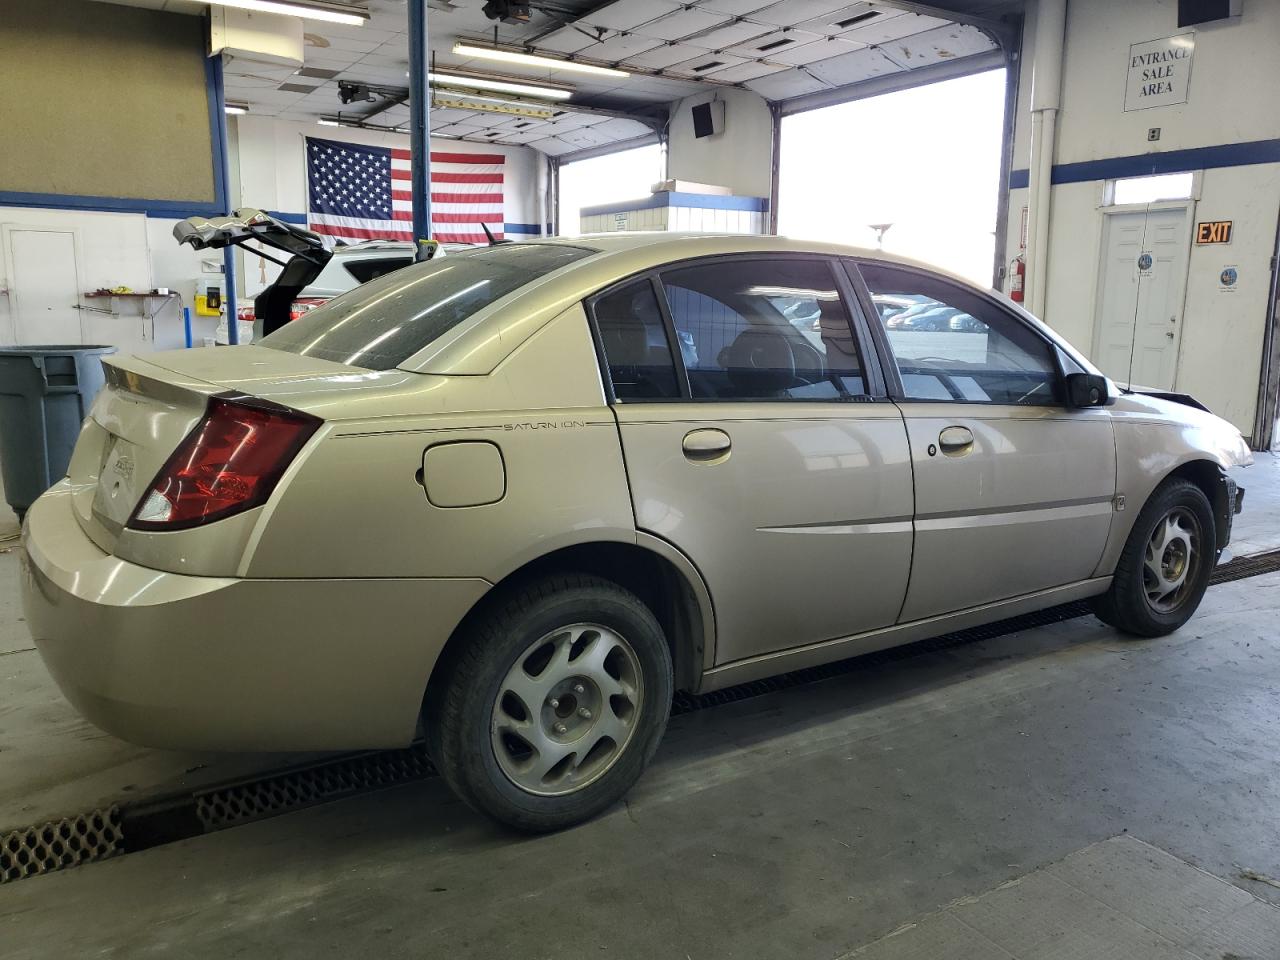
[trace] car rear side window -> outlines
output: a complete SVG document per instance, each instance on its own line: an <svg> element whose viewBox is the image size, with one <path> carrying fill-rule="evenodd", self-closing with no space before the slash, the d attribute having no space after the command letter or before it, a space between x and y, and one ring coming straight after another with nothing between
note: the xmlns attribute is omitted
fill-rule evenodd
<svg viewBox="0 0 1280 960"><path fill-rule="evenodd" d="M680 396L678 381L662 316L652 282L647 277L627 284L601 296L594 302L593 313L607 362L615 396L621 400L668 399Z"/></svg>
<svg viewBox="0 0 1280 960"><path fill-rule="evenodd" d="M786 259L763 260L735 258L684 267L663 273L662 280L694 399L756 400L837 400L866 394L863 368L847 312L839 294L830 264L824 260Z"/></svg>
<svg viewBox="0 0 1280 960"><path fill-rule="evenodd" d="M905 268L878 263L860 263L859 268L875 303L898 369L905 399L1010 404L1056 404L1058 375L1051 346L1026 325L976 293L943 278Z"/></svg>
<svg viewBox="0 0 1280 960"><path fill-rule="evenodd" d="M375 370L393 368L452 328L498 300L541 277L597 252L593 248L559 243L506 244L449 254L445 259L414 264L361 285L315 309L258 342L265 347Z"/></svg>
<svg viewBox="0 0 1280 960"><path fill-rule="evenodd" d="M407 266L413 262L413 257L387 257L349 261L343 263L344 269L356 280L360 283L365 283Z"/></svg>

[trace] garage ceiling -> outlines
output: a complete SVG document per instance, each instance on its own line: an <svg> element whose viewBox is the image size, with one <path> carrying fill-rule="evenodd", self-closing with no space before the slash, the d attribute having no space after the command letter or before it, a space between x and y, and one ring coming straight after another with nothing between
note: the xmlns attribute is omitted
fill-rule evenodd
<svg viewBox="0 0 1280 960"><path fill-rule="evenodd" d="M991 27L1021 13L1022 0L940 0L932 4L835 0L613 0L562 0L535 7L529 24L511 25L487 20L482 11L484 0L429 0L429 26L435 67L518 80L543 81L574 88L573 98L550 107L555 116L545 119L442 107L431 111L432 134L478 142L524 144L557 156L647 136L672 100L727 86L745 88L773 101L851 88L863 82L980 56L998 48ZM226 68L227 98L248 104L250 113L306 122L335 115L408 130L409 109L402 104L339 103L339 80L401 89L407 86L408 48L406 0L342 0L371 14L366 26L346 26L307 20L303 70L235 59ZM456 56L452 51L457 40L618 67L632 72L629 78L602 77ZM208 6L195 0L106 0L112 2L196 14Z"/></svg>

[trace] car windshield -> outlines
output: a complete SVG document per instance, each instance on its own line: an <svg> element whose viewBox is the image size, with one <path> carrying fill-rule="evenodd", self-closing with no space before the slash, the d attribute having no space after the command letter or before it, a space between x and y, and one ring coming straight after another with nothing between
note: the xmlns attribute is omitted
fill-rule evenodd
<svg viewBox="0 0 1280 960"><path fill-rule="evenodd" d="M597 252L592 248L563 244L508 244L450 253L446 259L412 265L361 285L313 310L259 341L260 346L376 370L393 368L478 311L540 277Z"/></svg>

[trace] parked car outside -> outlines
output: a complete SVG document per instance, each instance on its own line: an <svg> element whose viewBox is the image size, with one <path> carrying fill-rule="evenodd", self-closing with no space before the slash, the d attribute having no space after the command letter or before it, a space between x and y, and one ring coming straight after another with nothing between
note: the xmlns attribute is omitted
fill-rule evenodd
<svg viewBox="0 0 1280 960"><path fill-rule="evenodd" d="M344 293L251 346L105 358L108 381L85 422L67 477L31 506L24 528L23 606L39 652L65 695L93 723L134 742L185 749L328 750L406 746L420 730L443 777L474 808L523 831L561 828L609 808L637 780L663 735L674 691L704 692L1082 598L1121 631L1146 637L1176 631L1197 609L1242 497L1230 471L1252 459L1238 429L1182 398L1120 391L1064 340L1013 303L949 275L885 254L769 237L614 234L476 248L403 268ZM874 298L925 298L982 320L986 336L894 330L882 323ZM963 358L938 352L939 339L967 343Z"/></svg>

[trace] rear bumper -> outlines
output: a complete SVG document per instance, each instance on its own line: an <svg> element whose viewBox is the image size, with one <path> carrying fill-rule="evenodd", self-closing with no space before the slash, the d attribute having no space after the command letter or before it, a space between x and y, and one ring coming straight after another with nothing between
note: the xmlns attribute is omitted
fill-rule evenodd
<svg viewBox="0 0 1280 960"><path fill-rule="evenodd" d="M126 740L151 746L206 750L325 750L404 746L412 739L428 677L442 647L458 622L490 586L481 579L258 580L184 576L132 564L103 552L79 529L65 480L32 505L24 525L22 593L27 620L40 654L64 695L89 721Z"/></svg>

